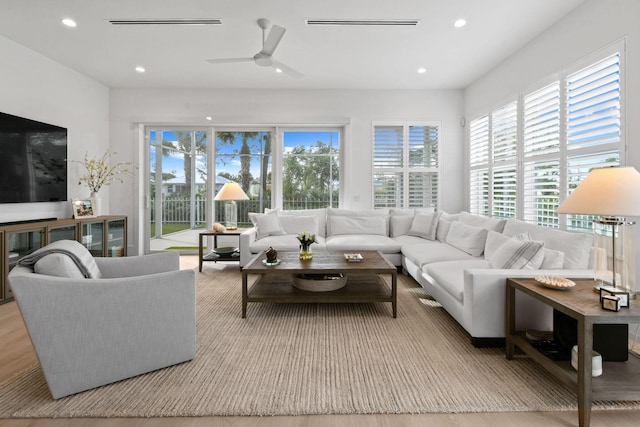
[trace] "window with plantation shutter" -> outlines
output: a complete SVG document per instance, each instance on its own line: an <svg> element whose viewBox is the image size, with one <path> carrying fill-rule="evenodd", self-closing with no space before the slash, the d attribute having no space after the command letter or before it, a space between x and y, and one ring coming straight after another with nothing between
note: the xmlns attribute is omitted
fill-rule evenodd
<svg viewBox="0 0 640 427"><path fill-rule="evenodd" d="M491 142L492 177L491 182L493 199L491 205L491 213L493 217L516 218L517 182L517 103L514 101L503 106L492 112L491 117Z"/></svg>
<svg viewBox="0 0 640 427"><path fill-rule="evenodd" d="M523 96L523 148L524 153L523 196L523 219L528 222L555 228L559 227L558 215L555 211L559 204L560 186L560 170L559 166L560 146L560 85L558 81Z"/></svg>
<svg viewBox="0 0 640 427"><path fill-rule="evenodd" d="M472 213L497 217L515 217L531 223L556 228L588 232L592 230L592 217L581 215L558 215L555 211L559 205L584 179L592 169L624 164L621 125L621 60L619 52L613 52L586 66L576 66L559 73L560 78L535 90L519 95L517 101L503 106L470 122L468 151L470 164L469 181L469 209Z"/></svg>
<svg viewBox="0 0 640 427"><path fill-rule="evenodd" d="M373 127L373 192L374 208L389 207L405 208L414 207L438 207L439 150L440 128L439 124L430 122L412 122L386 123L374 122Z"/></svg>

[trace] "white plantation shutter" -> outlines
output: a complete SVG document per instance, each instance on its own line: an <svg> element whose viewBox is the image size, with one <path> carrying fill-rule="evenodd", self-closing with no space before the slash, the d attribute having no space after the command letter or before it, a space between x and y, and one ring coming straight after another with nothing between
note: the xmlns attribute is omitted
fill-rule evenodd
<svg viewBox="0 0 640 427"><path fill-rule="evenodd" d="M469 154L470 169L469 180L469 212L478 215L489 216L489 117L486 115L477 119L470 121L470 131Z"/></svg>
<svg viewBox="0 0 640 427"><path fill-rule="evenodd" d="M387 124L374 123L373 131L374 139L374 168L374 207L437 207L438 203L439 167L439 153L440 125L433 123L413 123L403 122L399 124Z"/></svg>
<svg viewBox="0 0 640 427"><path fill-rule="evenodd" d="M573 150L612 143L617 143L620 139L620 62L619 53L568 76L566 83L567 126L567 146L569 150Z"/></svg>
<svg viewBox="0 0 640 427"><path fill-rule="evenodd" d="M577 187L593 168L597 168L624 164L621 121L621 60L619 53L603 55L604 59L584 67L565 70L560 73L562 77L550 84L520 96L518 101L500 107L488 114L470 122L469 137L469 211L476 214L507 217L514 216L525 221L550 227L589 232L592 230L592 217L577 215L558 215L555 211L561 202Z"/></svg>
<svg viewBox="0 0 640 427"><path fill-rule="evenodd" d="M491 115L492 181L492 193L491 216L495 217L516 218L517 187L517 102L513 101L493 111Z"/></svg>
<svg viewBox="0 0 640 427"><path fill-rule="evenodd" d="M557 81L549 85L524 96L523 101L523 137L524 155L523 194L523 219L528 222L555 228L559 227L558 215L555 211L559 204L560 180L560 85Z"/></svg>

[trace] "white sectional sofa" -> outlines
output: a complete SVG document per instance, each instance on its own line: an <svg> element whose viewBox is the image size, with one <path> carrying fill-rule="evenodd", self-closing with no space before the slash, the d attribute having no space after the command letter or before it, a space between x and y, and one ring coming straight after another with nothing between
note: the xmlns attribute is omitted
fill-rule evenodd
<svg viewBox="0 0 640 427"><path fill-rule="evenodd" d="M591 251L594 237L588 233L572 233L535 225L512 219L493 219L462 212L454 215L425 209L350 210L328 208L324 209L293 211L267 210L266 214L250 214L255 227L244 232L240 237L240 266L244 266L257 254L271 247L279 251L296 251L300 248L296 235L304 231L316 234L318 243L311 246L313 251L331 251L354 252L366 250L379 250L391 262L413 277L468 332L475 346L500 344L505 337L505 316L506 278L542 275L578 278L593 278ZM524 295L518 295L518 309L517 328L552 329L552 312L550 308Z"/></svg>

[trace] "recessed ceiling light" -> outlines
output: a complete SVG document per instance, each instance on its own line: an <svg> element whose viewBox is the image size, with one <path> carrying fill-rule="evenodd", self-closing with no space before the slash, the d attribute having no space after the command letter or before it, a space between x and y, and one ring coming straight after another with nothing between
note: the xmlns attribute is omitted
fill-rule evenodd
<svg viewBox="0 0 640 427"><path fill-rule="evenodd" d="M212 117L211 116L207 116L204 118L208 121L211 121L212 119Z"/></svg>
<svg viewBox="0 0 640 427"><path fill-rule="evenodd" d="M147 70L145 68L141 66L138 66L134 69L139 73L143 73Z"/></svg>
<svg viewBox="0 0 640 427"><path fill-rule="evenodd" d="M467 23L466 19L460 18L454 22L454 27L459 28L460 28L464 27Z"/></svg>
<svg viewBox="0 0 640 427"><path fill-rule="evenodd" d="M427 69L423 67L420 68L416 71L420 74L426 73Z"/></svg>
<svg viewBox="0 0 640 427"><path fill-rule="evenodd" d="M63 24L68 27L76 27L77 25L77 24L73 19L69 18L65 18L61 20L62 24Z"/></svg>
<svg viewBox="0 0 640 427"><path fill-rule="evenodd" d="M282 69L278 68L277 68L274 70L278 73L282 73L283 71Z"/></svg>

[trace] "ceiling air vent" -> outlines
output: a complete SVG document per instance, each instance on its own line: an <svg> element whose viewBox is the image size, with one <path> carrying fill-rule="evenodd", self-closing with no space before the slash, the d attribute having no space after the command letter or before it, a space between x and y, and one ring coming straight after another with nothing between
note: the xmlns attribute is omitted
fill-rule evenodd
<svg viewBox="0 0 640 427"><path fill-rule="evenodd" d="M113 19L108 21L113 25L222 25L222 19Z"/></svg>
<svg viewBox="0 0 640 427"><path fill-rule="evenodd" d="M322 26L417 26L420 20L418 19L325 19L321 20L307 19L306 22L307 25Z"/></svg>

